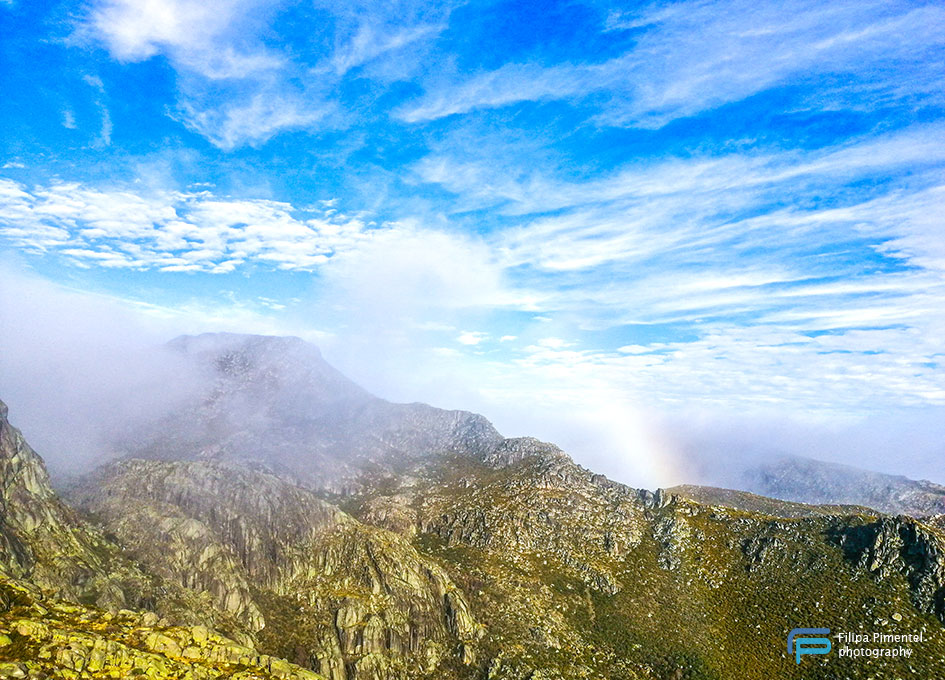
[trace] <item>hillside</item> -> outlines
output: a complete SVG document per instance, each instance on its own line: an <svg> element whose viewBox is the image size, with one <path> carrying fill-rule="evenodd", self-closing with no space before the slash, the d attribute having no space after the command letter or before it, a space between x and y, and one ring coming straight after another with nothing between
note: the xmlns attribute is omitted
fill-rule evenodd
<svg viewBox="0 0 945 680"><path fill-rule="evenodd" d="M528 438L506 439L477 414L382 402L346 380L302 341L248 336L215 336L176 341L206 376L207 391L199 401L122 438L119 458L68 489L69 509L45 483L8 483L5 544L26 546L1 553L7 565L29 550L36 555L6 581L13 585L0 624L11 642L0 649L4 661L67 676L61 649L115 649L113 668L130 668L122 655L153 654L186 666L157 666L151 677L211 677L229 672L303 678L302 668L333 680L682 679L945 677L945 534L940 523L839 506L812 507L718 489L635 490L582 468L555 446ZM84 593L63 588L51 593L40 564L71 561L69 542L19 519L41 498L83 542L96 538L117 560L100 571L106 583L124 570L155 586L153 601L76 606ZM787 633L795 627L924 635L909 658L849 659L835 654L796 662L783 650ZM41 469L41 461L7 425L8 457ZM206 628L222 648L240 649L225 659L193 642ZM65 633L22 634L18 616L31 624Z"/></svg>
<svg viewBox="0 0 945 680"><path fill-rule="evenodd" d="M318 680L318 675L255 651L253 640L232 617L212 606L207 591L179 586L141 567L100 529L63 503L50 485L43 461L9 422L7 406L0 401L0 678L148 677L181 679L248 678L280 678L284 680ZM231 632L223 634L207 626L223 626Z"/></svg>
<svg viewBox="0 0 945 680"><path fill-rule="evenodd" d="M470 613L466 597L436 560L423 556L410 541L393 532L362 523L308 491L269 474L228 463L127 460L113 465L72 493L78 505L94 513L135 558L150 569L184 587L212 594L216 605L238 618L264 649L315 669L331 679L376 677L379 672L397 677L419 677L457 662L475 661L475 643L482 631Z"/></svg>
<svg viewBox="0 0 945 680"><path fill-rule="evenodd" d="M719 506L785 518L797 518L851 514L876 514L876 511L864 506L833 504L816 505L787 501L738 490L696 485L680 485L666 490L667 493L689 499L704 505Z"/></svg>
<svg viewBox="0 0 945 680"><path fill-rule="evenodd" d="M201 562L207 546L189 552L145 529L155 522L124 522L122 509L134 504L158 517L179 515L203 525L208 546L233 555L232 571L246 581L266 624L257 635L263 652L288 656L333 678L418 677L491 678L749 678L759 671L784 678L861 677L858 662L834 658L828 666L798 668L782 652L784 635L801 620L840 630L880 629L924 632L926 641L907 664L894 660L872 663L869 669L893 676L914 667L931 677L944 673L945 631L941 622L945 536L911 519L856 515L819 515L797 519L706 506L666 494L646 494L615 485L537 447L533 454L502 468L447 456L436 466L420 465L383 480L375 492L345 499L346 514L264 473L204 462L122 462L111 467L78 498L84 506L96 510L132 553L163 574L177 567L181 581L223 574L219 565ZM320 529L298 534L300 508L319 509ZM212 513L204 498L223 500ZM279 508L264 502L276 492Z"/></svg>

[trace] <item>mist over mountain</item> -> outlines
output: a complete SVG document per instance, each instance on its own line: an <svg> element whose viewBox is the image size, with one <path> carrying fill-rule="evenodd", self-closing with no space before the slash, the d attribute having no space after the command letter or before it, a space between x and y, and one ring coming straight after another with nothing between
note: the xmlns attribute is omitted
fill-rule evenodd
<svg viewBox="0 0 945 680"><path fill-rule="evenodd" d="M924 633L913 658L876 659L867 672L891 677L914 670L930 678L945 672L945 539L938 516L925 522L854 506L802 505L736 492L691 487L671 493L632 489L581 467L555 446L529 438L504 439L482 416L417 404L393 404L372 396L328 365L315 347L295 338L213 334L177 338L169 346L200 379L188 402L120 432L105 464L69 484L65 504L48 483L41 460L0 410L0 479L3 491L0 538L0 673L59 677L142 674L159 678L218 677L351 680L459 680L727 678L865 678L857 661L833 656L823 665L799 667L783 650L785 634L801 620L850 631L870 625Z"/></svg>
<svg viewBox="0 0 945 680"><path fill-rule="evenodd" d="M463 411L446 411L423 404L394 404L373 396L328 365L316 347L297 338L222 334L178 337L167 345L180 370L188 371L193 393L186 401L144 425L137 424L106 444L106 456L239 461L253 464L324 492L354 493L364 473L379 475L422 458L428 451L445 451L482 458L497 455L505 440L483 416ZM762 451L691 451L685 458L691 465L687 482L729 487L801 503L860 505L884 512L929 516L945 512L945 487L798 456L766 454Z"/></svg>
<svg viewBox="0 0 945 680"><path fill-rule="evenodd" d="M45 282L34 276L0 265L0 387L8 404L18 413L18 425L42 451L52 477L64 478L87 471L106 458L109 441L130 427L148 422L199 392L198 376L183 360L183 356L165 347L168 331L165 323L118 304L108 296L84 294Z"/></svg>
<svg viewBox="0 0 945 680"><path fill-rule="evenodd" d="M774 493L775 486L765 490L761 476L770 472L786 479L794 460L798 478L809 472L812 478L836 476L837 493L844 479L851 492L859 486L875 486L880 483L897 485L895 478L906 477L913 480L928 480L935 486L945 486L945 415L936 409L920 409L910 414L879 414L863 419L840 421L812 416L806 423L777 417L757 418L715 413L685 422L683 418L667 421L667 427L681 433L677 449L679 459L688 463L688 481L698 480L706 484L743 488L749 486L761 493ZM849 468L859 468L865 475L857 478ZM819 485L820 481L812 481L811 488Z"/></svg>
<svg viewBox="0 0 945 680"><path fill-rule="evenodd" d="M464 453L496 446L503 438L485 418L466 411L445 411L422 404L396 404L377 398L329 365L315 346L297 338L215 333L183 337L161 345L139 330L124 331L103 347L96 347L97 334L63 348L53 347L55 332L46 343L12 342L0 363L17 404L27 416L26 423L51 455L53 478L68 480L116 457L172 458L249 461L277 473L293 475L314 489L350 492L365 469L384 467L440 445ZM748 430L736 437L719 428L688 433L673 420L663 426L679 430L671 478L680 483L727 487L803 503L863 505L887 512L925 516L943 512L942 486L786 453L794 445L785 426L771 428L768 441L760 431ZM818 453L830 440L822 437L815 446L816 427L797 448ZM24 379L26 369L37 376L34 382ZM114 326L127 319L115 317Z"/></svg>
<svg viewBox="0 0 945 680"><path fill-rule="evenodd" d="M945 421L935 410L852 419L838 424L719 411L701 411L684 403L669 410L657 404L635 409L620 401L616 395L587 386L588 397L557 404L545 397L558 395L556 383L520 382L516 374L508 373L497 387L495 375L479 371L459 375L419 346L385 344L384 336L373 342L357 342L342 334L317 340L325 355L371 393L484 413L504 435L529 435L556 442L578 461L624 483L652 488L685 483L740 485L741 481L701 475L693 456L720 461L718 470L750 467L782 454L796 455L941 483ZM167 339L187 329L263 328L263 332L289 335L293 328L268 328L260 319L187 312L122 305L111 297L72 291L0 265L0 284L6 294L0 297L0 382L6 400L19 415L20 426L43 453L54 480L86 471L115 452L115 442L127 433L208 395L219 376L184 351L167 346ZM516 389L507 397L500 396L510 383Z"/></svg>
<svg viewBox="0 0 945 680"><path fill-rule="evenodd" d="M850 466L795 456L782 455L765 461L744 461L722 473L703 472L702 477L707 483L741 489L765 496L811 504L842 504L867 506L885 513L927 517L945 513L945 487L926 480L915 480L902 476L889 475ZM710 465L710 469L717 470L717 465Z"/></svg>
<svg viewBox="0 0 945 680"><path fill-rule="evenodd" d="M116 441L113 455L153 458L238 461L255 464L314 488L337 493L349 492L357 477L369 469L379 474L392 466L405 465L431 451L448 451L461 455L486 456L499 447L504 440L484 417L464 411L446 411L422 404L394 404L370 395L330 366L315 347L299 339L225 334L207 334L195 337L184 336L169 343L171 350L180 353L205 387L192 401Z"/></svg>

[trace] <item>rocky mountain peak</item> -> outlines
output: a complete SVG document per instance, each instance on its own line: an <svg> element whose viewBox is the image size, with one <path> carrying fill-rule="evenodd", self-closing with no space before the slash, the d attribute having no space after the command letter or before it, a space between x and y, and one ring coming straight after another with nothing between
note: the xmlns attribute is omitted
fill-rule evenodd
<svg viewBox="0 0 945 680"><path fill-rule="evenodd" d="M234 460L254 464L312 488L346 494L358 486L362 474L394 473L417 465L417 461L445 454L457 454L497 466L506 465L528 455L551 455L556 448L533 440L505 440L485 417L465 411L439 409L422 403L395 404L372 395L331 366L316 347L298 338L227 334L208 334L175 338L168 346L183 355L193 374L195 386L192 402L147 427L132 433L116 446L119 456L182 460Z"/></svg>
<svg viewBox="0 0 945 680"><path fill-rule="evenodd" d="M364 401L372 398L369 393L328 364L317 347L296 337L267 336L226 333L208 333L195 336L181 336L168 343L168 347L190 359L201 376L229 389L267 389L273 392L303 393L306 398L321 403L344 401Z"/></svg>

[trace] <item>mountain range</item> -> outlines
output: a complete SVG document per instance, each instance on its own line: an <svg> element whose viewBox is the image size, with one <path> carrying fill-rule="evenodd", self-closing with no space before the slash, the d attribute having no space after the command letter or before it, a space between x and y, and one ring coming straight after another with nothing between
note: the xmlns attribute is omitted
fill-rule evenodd
<svg viewBox="0 0 945 680"><path fill-rule="evenodd" d="M109 445L109 462L55 492L41 460L0 410L0 677L327 678L331 680L609 678L846 678L945 677L945 526L939 506L898 490L860 484L866 495L845 495L813 480L806 491L786 473L760 478L783 498L805 493L810 505L729 490L690 486L652 492L630 488L580 467L556 446L528 438L505 439L483 416L417 404L394 404L370 395L326 363L316 348L298 339L216 334L175 339L170 345L200 377L200 389L174 409L120 432ZM923 633L909 657L853 658L833 654L804 658L801 665L785 651L786 635L798 626L860 632ZM893 496L917 515L887 514Z"/></svg>
<svg viewBox="0 0 945 680"><path fill-rule="evenodd" d="M832 503L867 506L888 514L905 514L917 517L935 516L945 513L945 487L927 480L915 480L899 475L884 474L847 465L817 460L800 456L782 454L743 467L728 481L738 488L762 495L810 504Z"/></svg>

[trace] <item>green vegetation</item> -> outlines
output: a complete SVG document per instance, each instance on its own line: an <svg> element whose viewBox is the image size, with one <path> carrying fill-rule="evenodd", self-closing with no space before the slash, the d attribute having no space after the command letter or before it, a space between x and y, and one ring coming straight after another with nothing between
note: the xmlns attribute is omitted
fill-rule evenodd
<svg viewBox="0 0 945 680"><path fill-rule="evenodd" d="M0 580L0 678L117 678L136 677L175 680L209 680L228 678L244 680L319 680L320 676L283 660L266 655L201 626L188 628L162 625L153 614L122 610L115 613L65 603L48 597L31 585L4 578Z"/></svg>
<svg viewBox="0 0 945 680"><path fill-rule="evenodd" d="M380 402L319 365L310 373L296 371L277 351L264 367L243 359L223 362L219 387L195 412L158 425L159 437L141 436L143 459L126 458L97 471L68 492L77 513L53 493L41 461L0 413L0 678L325 678L329 680L718 680L945 677L945 536L941 519L922 522L852 507L799 505L737 492L692 487L653 494L624 487L576 465L556 447L530 439L502 439L486 420L470 413ZM794 627L830 627L834 632L924 633L910 658L848 660L834 654L797 663L785 653L786 633ZM329 403L328 417L309 421L294 409L247 421L245 404L270 399L282 379L290 388L284 404ZM215 427L225 421L232 400L234 448L225 456Z"/></svg>

